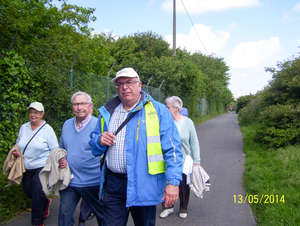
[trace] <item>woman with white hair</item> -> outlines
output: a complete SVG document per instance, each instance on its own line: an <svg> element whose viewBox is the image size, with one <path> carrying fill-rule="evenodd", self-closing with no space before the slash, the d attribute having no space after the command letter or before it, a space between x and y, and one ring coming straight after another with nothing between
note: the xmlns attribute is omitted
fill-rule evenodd
<svg viewBox="0 0 300 226"><path fill-rule="evenodd" d="M172 115L177 128L180 135L182 147L183 157L183 163L185 160L187 154L193 158L193 164L200 164L200 148L198 139L194 124L192 120L187 117L180 114L181 109L182 111L183 104L182 100L176 96L170 96L165 101L166 106ZM190 192L189 186L187 183L187 175L182 174L183 179L179 186L179 197L180 203L179 218L187 218L187 209L189 200ZM165 218L174 211L174 206L170 208L165 208L163 203L162 205L164 210L160 215L161 218Z"/></svg>

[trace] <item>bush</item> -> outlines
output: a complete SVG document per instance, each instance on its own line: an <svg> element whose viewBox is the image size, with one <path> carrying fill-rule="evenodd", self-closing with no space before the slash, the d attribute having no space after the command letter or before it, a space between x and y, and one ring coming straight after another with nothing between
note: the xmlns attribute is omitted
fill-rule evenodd
<svg viewBox="0 0 300 226"><path fill-rule="evenodd" d="M0 101L0 127L2 132L0 135L0 165L1 169L8 152L15 143L20 125L22 125L26 119L27 112L26 108L32 99L29 97L34 89L37 85L33 81L25 65L25 62L22 57L12 51L12 52L2 54L0 60L0 94L1 92ZM23 192L22 186L15 185L6 187L8 180L1 172L0 177L0 210L1 208L0 214L1 224L17 216L20 211L23 211L30 207L31 202Z"/></svg>
<svg viewBox="0 0 300 226"><path fill-rule="evenodd" d="M274 105L266 108L260 113L259 120L256 126L257 132L255 139L259 142L263 143L269 147L273 147L277 148L295 144L300 141L300 105L296 107L292 105Z"/></svg>
<svg viewBox="0 0 300 226"><path fill-rule="evenodd" d="M0 113L0 130L3 131L0 135L0 157L5 158L10 148L14 145L17 138L18 131L20 126L25 122L26 118L27 112L26 108L33 99L30 97L35 96L33 93L39 85L39 83L34 82L28 71L26 67L24 59L20 56L12 51L8 53L1 55L0 62Z"/></svg>
<svg viewBox="0 0 300 226"><path fill-rule="evenodd" d="M238 98L237 102L236 113L239 113L239 111L248 105L250 101L254 98L254 95L250 94L251 95L242 96L239 98Z"/></svg>
<svg viewBox="0 0 300 226"><path fill-rule="evenodd" d="M8 180L1 172L0 177L0 194L1 192L0 201L0 210L1 208L0 214L1 224L17 216L20 212L25 211L31 206L31 200L24 194L22 184L20 185L14 185L6 187L7 183L8 185ZM1 167L2 169L2 164Z"/></svg>
<svg viewBox="0 0 300 226"><path fill-rule="evenodd" d="M239 115L238 119L241 126L245 126L254 124L257 120L259 116L260 110L261 112L264 107L264 99L262 93L259 93L255 95L246 106L241 109L240 110L238 114Z"/></svg>

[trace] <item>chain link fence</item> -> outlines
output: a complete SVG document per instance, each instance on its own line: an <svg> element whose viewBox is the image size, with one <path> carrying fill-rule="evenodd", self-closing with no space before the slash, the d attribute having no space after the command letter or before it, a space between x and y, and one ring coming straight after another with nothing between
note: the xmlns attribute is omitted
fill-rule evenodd
<svg viewBox="0 0 300 226"><path fill-rule="evenodd" d="M97 109L106 104L106 102L117 94L114 84L109 77L90 73L73 70L71 71L67 69L44 65L37 64L30 62L25 62L30 74L36 79L41 80L41 83L45 86L41 95L41 99L37 99L37 101L41 101L45 107L45 120L60 134L62 123L69 118L74 116L71 104L71 98L72 94L80 90L89 94L91 97L94 104L94 114L97 118L99 113ZM164 90L154 87L143 85L142 88L147 91L155 100L164 104L164 102L167 96ZM207 114L208 106L208 102L204 99L198 99L196 106L196 115L203 115Z"/></svg>
<svg viewBox="0 0 300 226"><path fill-rule="evenodd" d="M89 73L50 66L37 64L30 62L26 62L26 65L32 77L37 78L46 86L43 89L43 96L42 100L36 100L38 101L42 101L45 106L46 119L51 121L58 118L66 118L65 115L71 117L72 113L67 111L72 109L70 99L72 94L80 90L89 94L91 97L94 104L94 109L97 109L106 104L106 102L117 94L114 84L109 77L90 73ZM166 96L163 90L154 87L143 85L142 88L147 91L157 101L164 103ZM94 115L98 116L98 111L95 111ZM64 106L60 101L65 101Z"/></svg>

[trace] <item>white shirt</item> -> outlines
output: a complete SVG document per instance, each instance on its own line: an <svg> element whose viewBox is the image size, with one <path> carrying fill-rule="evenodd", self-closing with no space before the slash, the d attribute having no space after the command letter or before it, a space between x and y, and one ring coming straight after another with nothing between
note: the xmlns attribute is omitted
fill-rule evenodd
<svg viewBox="0 0 300 226"><path fill-rule="evenodd" d="M106 163L109 170L116 173L127 173L126 156L125 140L126 130L126 124L117 135L115 141L116 141L115 145L113 145L109 147L108 148L106 159ZM118 128L126 119L128 115L136 106L139 103L141 96L140 97L136 103L132 108L127 111L126 112L121 102L116 108L113 113L110 121L108 130L109 132L114 134L115 132Z"/></svg>
<svg viewBox="0 0 300 226"><path fill-rule="evenodd" d="M24 163L25 169L35 169L43 167L46 165L46 161L50 153L53 149L58 148L58 143L57 138L52 128L49 124L46 124L35 136L30 142L27 147L25 151L24 158ZM24 149L28 142L35 133L39 130L42 125L33 131L32 130L29 121L21 126L17 140L18 146L23 154Z"/></svg>

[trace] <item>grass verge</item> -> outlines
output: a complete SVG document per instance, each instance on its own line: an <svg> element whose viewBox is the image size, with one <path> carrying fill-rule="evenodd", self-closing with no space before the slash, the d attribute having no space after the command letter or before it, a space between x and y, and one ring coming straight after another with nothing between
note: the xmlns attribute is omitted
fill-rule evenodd
<svg viewBox="0 0 300 226"><path fill-rule="evenodd" d="M225 114L225 112L223 113L217 113L206 115L199 116L195 117L190 117L194 123L195 127L196 126L209 120L215 117L219 116L223 114Z"/></svg>
<svg viewBox="0 0 300 226"><path fill-rule="evenodd" d="M255 130L252 126L241 127L244 144L244 152L246 156L244 179L244 186L248 197L247 201L249 202L255 216L259 225L285 225L292 226L300 225L300 173L299 169L300 163L300 145L290 146L285 148L273 149L264 148L261 144L254 142Z"/></svg>

